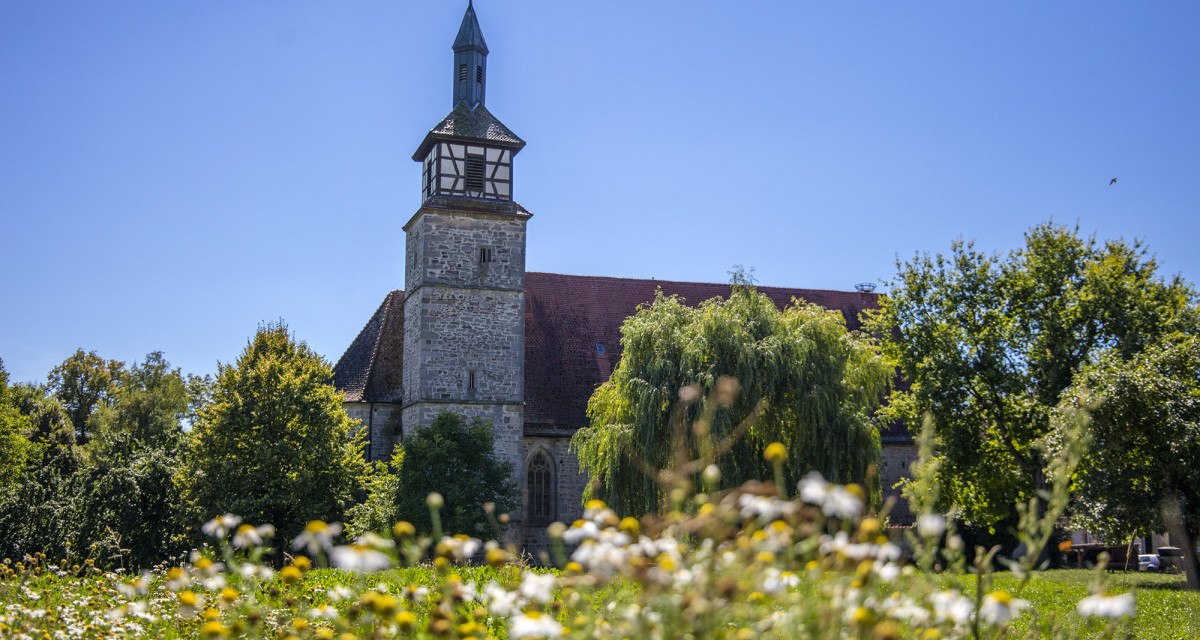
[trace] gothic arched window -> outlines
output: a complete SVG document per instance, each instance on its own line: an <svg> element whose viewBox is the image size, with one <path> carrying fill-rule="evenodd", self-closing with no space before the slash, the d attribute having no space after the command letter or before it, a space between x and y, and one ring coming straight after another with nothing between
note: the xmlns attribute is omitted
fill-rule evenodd
<svg viewBox="0 0 1200 640"><path fill-rule="evenodd" d="M538 451L528 463L526 478L527 484L527 519L532 524L545 524L551 522L554 518L553 485L553 469L550 461L544 452Z"/></svg>

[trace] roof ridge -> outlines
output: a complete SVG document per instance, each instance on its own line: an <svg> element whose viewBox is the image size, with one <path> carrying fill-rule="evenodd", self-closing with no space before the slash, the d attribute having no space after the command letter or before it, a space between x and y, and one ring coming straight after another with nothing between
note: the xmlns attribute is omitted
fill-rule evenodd
<svg viewBox="0 0 1200 640"><path fill-rule="evenodd" d="M597 280L687 285L732 286L731 283L710 282L702 281L685 281L647 278L570 274L548 272L526 271L527 276L533 274ZM863 292L855 290L843 290L754 284L755 289L798 290L820 292L877 296L881 294L871 292Z"/></svg>

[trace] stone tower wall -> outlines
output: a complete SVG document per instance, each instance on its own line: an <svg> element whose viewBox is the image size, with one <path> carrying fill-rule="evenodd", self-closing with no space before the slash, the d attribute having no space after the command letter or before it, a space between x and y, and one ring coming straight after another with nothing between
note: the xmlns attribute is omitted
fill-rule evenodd
<svg viewBox="0 0 1200 640"><path fill-rule="evenodd" d="M404 310L403 407L401 419L405 435L430 425L445 410L492 423L496 457L513 465L513 482L519 486L524 415L525 297L525 216L427 208L422 208L406 226L406 294ZM481 248L489 249L491 262L481 261Z"/></svg>
<svg viewBox="0 0 1200 640"><path fill-rule="evenodd" d="M443 285L524 291L525 273L526 218L511 215L464 211L451 213L444 210L426 208L421 210L407 226L405 281L408 293L424 285ZM485 265L479 263L479 247L491 248L492 262Z"/></svg>

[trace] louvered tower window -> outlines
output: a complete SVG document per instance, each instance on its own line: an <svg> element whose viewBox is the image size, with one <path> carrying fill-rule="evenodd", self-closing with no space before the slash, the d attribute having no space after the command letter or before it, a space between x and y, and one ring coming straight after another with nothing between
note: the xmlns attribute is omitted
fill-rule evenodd
<svg viewBox="0 0 1200 640"><path fill-rule="evenodd" d="M529 463L527 471L527 516L530 524L546 524L552 521L554 517L553 508L552 484L553 472L551 464L544 452L538 451Z"/></svg>
<svg viewBox="0 0 1200 640"><path fill-rule="evenodd" d="M485 160L483 155L472 154L468 154L466 158L465 171L465 184L468 191L483 191L485 174Z"/></svg>
<svg viewBox="0 0 1200 640"><path fill-rule="evenodd" d="M458 80L461 82L467 80L468 74L468 68L466 64L460 64L458 70Z"/></svg>
<svg viewBox="0 0 1200 640"><path fill-rule="evenodd" d="M476 78L477 82L482 83L484 76L483 66L476 66Z"/></svg>

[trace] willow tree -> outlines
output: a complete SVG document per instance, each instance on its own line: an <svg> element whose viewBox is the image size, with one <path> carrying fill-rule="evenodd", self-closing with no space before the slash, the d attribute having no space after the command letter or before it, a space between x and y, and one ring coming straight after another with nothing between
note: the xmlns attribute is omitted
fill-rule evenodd
<svg viewBox="0 0 1200 640"><path fill-rule="evenodd" d="M736 283L728 299L714 298L692 308L677 297L658 293L653 303L643 306L621 326L623 354L610 379L599 387L587 405L590 425L576 433L571 445L590 479L588 497L600 497L621 512L639 514L659 509L666 491L659 472L674 468L694 472L697 466L684 463L715 455L723 486L732 486L753 478L770 478L773 472L761 455L767 443L784 442L791 457L784 471L788 487L812 469L835 481L862 483L877 500L880 486L874 472L880 456L879 433L871 418L893 375L870 338L847 330L842 314L797 300L783 310L751 286Z"/></svg>

